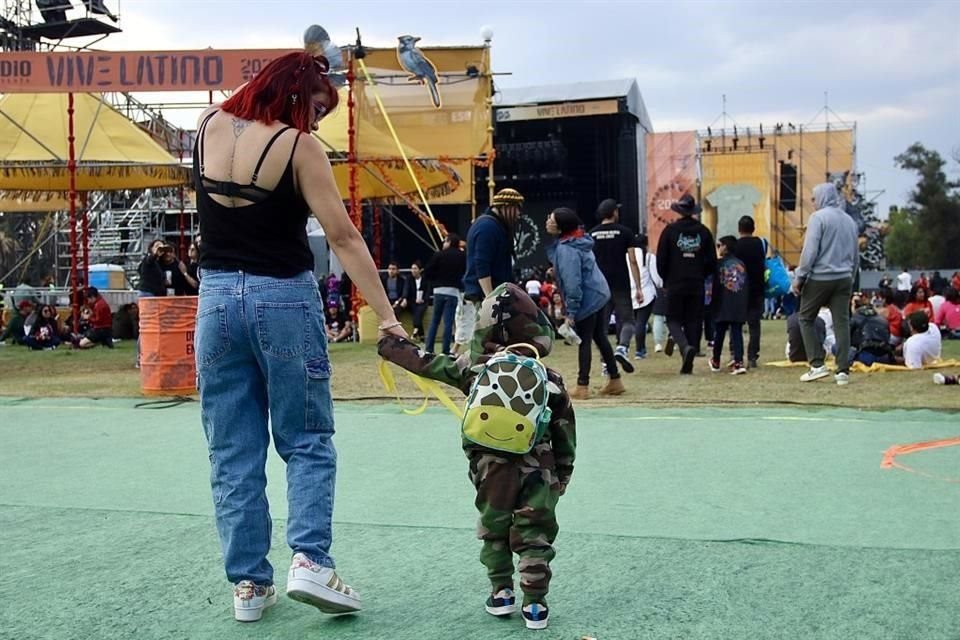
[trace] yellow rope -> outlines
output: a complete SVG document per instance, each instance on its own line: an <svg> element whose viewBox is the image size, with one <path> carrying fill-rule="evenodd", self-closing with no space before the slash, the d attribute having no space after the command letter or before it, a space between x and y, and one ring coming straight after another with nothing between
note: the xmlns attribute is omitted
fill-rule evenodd
<svg viewBox="0 0 960 640"><path fill-rule="evenodd" d="M367 83L373 93L376 103L382 114L399 152L410 175L415 185L426 210L434 225L434 229L438 237L441 236L439 225L431 209L428 201L416 176L404 150L390 118L380 97L375 84L367 68L363 59L359 57L358 61ZM430 238L435 247L439 248L433 236L429 235Z"/></svg>

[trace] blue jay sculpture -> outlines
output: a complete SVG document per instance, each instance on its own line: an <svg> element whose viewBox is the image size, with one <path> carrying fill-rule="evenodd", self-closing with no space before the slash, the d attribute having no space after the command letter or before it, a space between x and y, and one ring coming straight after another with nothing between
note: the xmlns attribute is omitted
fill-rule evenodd
<svg viewBox="0 0 960 640"><path fill-rule="evenodd" d="M403 69L411 74L409 81L427 85L432 102L437 109L441 108L441 98L438 88L438 76L436 67L415 45L421 39L415 36L406 35L398 37L397 57L400 65Z"/></svg>

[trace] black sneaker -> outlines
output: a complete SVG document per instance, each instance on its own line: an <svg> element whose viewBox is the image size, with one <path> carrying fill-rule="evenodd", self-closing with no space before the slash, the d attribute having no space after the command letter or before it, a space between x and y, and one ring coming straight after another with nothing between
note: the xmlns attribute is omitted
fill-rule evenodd
<svg viewBox="0 0 960 640"><path fill-rule="evenodd" d="M616 359L626 373L634 373L635 368L628 356L627 350L625 346L617 346L614 353Z"/></svg>
<svg viewBox="0 0 960 640"><path fill-rule="evenodd" d="M756 359L752 359L748 360L748 368L750 369L754 369L758 367L758 360Z"/></svg>
<svg viewBox="0 0 960 640"><path fill-rule="evenodd" d="M683 374L692 374L695 359L697 355L697 349L689 344L683 351L683 361L680 373Z"/></svg>
<svg viewBox="0 0 960 640"><path fill-rule="evenodd" d="M515 612L515 596L512 588L502 588L487 598L485 608L486 612L495 616L508 616Z"/></svg>
<svg viewBox="0 0 960 640"><path fill-rule="evenodd" d="M522 613L527 629L545 629L548 625L549 611L548 606L544 603L532 603L522 607Z"/></svg>
<svg viewBox="0 0 960 640"><path fill-rule="evenodd" d="M672 356L674 351L675 345L674 340L670 337L668 337L663 351L666 356Z"/></svg>

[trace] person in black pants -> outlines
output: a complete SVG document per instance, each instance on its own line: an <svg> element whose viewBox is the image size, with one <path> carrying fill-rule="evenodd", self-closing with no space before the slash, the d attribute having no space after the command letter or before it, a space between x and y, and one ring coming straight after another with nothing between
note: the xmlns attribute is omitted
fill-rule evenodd
<svg viewBox="0 0 960 640"><path fill-rule="evenodd" d="M411 274L406 280L406 289L407 307L411 310L412 316L413 332L410 338L418 342L424 338L423 317L429 305L430 287L428 280L424 276L420 261L414 261L411 266Z"/></svg>
<svg viewBox="0 0 960 640"><path fill-rule="evenodd" d="M680 214L681 218L668 225L660 237L657 253L657 266L664 283L667 299L667 323L672 340L681 351L683 362L680 373L690 375L699 347L698 343L704 315L704 282L716 269L716 252L712 232L693 217L702 210L691 195L684 195L671 206L672 210ZM667 355L671 354L668 343Z"/></svg>
<svg viewBox="0 0 960 640"><path fill-rule="evenodd" d="M747 368L756 368L759 356L761 333L761 319L764 311L765 291L765 281L764 276L765 270L766 246L763 240L754 236L755 228L755 222L751 216L742 216L738 223L739 238L734 249L735 255L744 263L747 273L748 287L747 325L749 332L749 339L747 350Z"/></svg>
<svg viewBox="0 0 960 640"><path fill-rule="evenodd" d="M444 324L441 347L443 354L449 354L452 343L457 306L463 289L463 277L466 270L466 253L460 249L461 238L455 234L449 234L442 245L442 249L431 258L424 271L425 277L430 281L433 292L433 315L426 335L425 350L429 353L433 353L441 318Z"/></svg>

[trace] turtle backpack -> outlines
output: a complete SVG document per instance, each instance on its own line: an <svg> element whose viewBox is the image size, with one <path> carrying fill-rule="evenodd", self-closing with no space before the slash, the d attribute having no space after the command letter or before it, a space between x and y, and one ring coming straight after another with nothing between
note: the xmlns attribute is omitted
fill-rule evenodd
<svg viewBox="0 0 960 640"><path fill-rule="evenodd" d="M477 374L468 394L461 426L463 436L469 441L489 449L515 454L524 454L530 451L547 429L551 418L551 410L548 405L551 393L560 393L560 389L548 379L547 370L540 360L537 347L527 344L511 345L492 356L484 363L474 368ZM522 346L538 355L531 357L513 351Z"/></svg>

